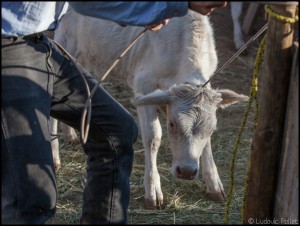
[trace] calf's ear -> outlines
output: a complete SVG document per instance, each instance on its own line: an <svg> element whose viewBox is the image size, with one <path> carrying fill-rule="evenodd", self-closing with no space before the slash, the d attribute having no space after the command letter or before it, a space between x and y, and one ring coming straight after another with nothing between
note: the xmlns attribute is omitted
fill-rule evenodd
<svg viewBox="0 0 300 226"><path fill-rule="evenodd" d="M250 98L249 97L241 94L238 94L231 90L225 89L221 89L223 90L217 90L217 92L221 94L222 101L218 104L218 107L223 108L225 108L231 105L241 101L246 101Z"/></svg>
<svg viewBox="0 0 300 226"><path fill-rule="evenodd" d="M146 95L134 97L131 101L131 103L136 106L143 105L153 105L160 106L167 105L170 103L171 99L171 94L169 90L163 91L165 90L157 90L153 92Z"/></svg>

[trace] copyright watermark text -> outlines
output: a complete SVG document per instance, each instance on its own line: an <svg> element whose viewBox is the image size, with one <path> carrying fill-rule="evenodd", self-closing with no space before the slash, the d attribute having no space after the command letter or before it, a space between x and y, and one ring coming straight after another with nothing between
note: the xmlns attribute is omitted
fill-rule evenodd
<svg viewBox="0 0 300 226"><path fill-rule="evenodd" d="M249 224L297 224L299 223L298 219L283 218L277 219L261 219L249 218L248 221Z"/></svg>

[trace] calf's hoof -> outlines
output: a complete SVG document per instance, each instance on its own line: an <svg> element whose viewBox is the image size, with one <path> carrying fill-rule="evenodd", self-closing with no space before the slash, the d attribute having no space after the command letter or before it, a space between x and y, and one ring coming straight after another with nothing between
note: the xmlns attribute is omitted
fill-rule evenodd
<svg viewBox="0 0 300 226"><path fill-rule="evenodd" d="M80 143L80 141L79 137L75 136L77 137L71 136L69 137L64 137L64 142L69 145L76 145Z"/></svg>
<svg viewBox="0 0 300 226"><path fill-rule="evenodd" d="M54 163L54 167L56 172L60 169L61 165L60 163Z"/></svg>
<svg viewBox="0 0 300 226"><path fill-rule="evenodd" d="M206 192L206 196L211 200L213 201L222 203L225 202L226 198L225 194L222 190L221 192Z"/></svg>
<svg viewBox="0 0 300 226"><path fill-rule="evenodd" d="M157 200L145 199L145 205L146 209L154 209L159 208L157 209L162 209L163 202L162 200L157 202L155 201Z"/></svg>

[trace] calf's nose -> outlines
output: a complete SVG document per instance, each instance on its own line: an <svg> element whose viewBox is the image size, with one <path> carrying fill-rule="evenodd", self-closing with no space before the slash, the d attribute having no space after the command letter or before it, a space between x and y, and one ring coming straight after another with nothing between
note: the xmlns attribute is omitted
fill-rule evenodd
<svg viewBox="0 0 300 226"><path fill-rule="evenodd" d="M196 173L197 175L197 169L190 167L183 167L177 166L176 169L176 177L178 178L190 180L195 179Z"/></svg>

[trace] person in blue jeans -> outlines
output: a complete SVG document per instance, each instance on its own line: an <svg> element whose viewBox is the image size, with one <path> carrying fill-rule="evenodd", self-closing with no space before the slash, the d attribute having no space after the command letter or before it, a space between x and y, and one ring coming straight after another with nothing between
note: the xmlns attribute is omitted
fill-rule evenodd
<svg viewBox="0 0 300 226"><path fill-rule="evenodd" d="M49 30L55 30L66 11L69 3L79 14L110 20L123 25L145 26L150 30L155 31L160 29L167 24L169 18L184 16L189 8L206 16L211 13L214 8L226 6L226 2L2 2L2 55L1 66L2 70L1 141L2 172L1 215L2 224L45 224L55 213L57 197L57 189L50 142L51 138L49 131L49 117L53 117L79 130L82 112L87 98L87 92L81 76L82 72L91 90L98 83L88 72L79 65L74 65L66 55L43 32ZM126 224L130 193L129 180L132 168L133 158L133 145L137 138L138 131L136 123L131 115L99 85L92 99L92 112L88 139L86 143L81 143L87 156L87 181L84 189L81 224Z"/></svg>

